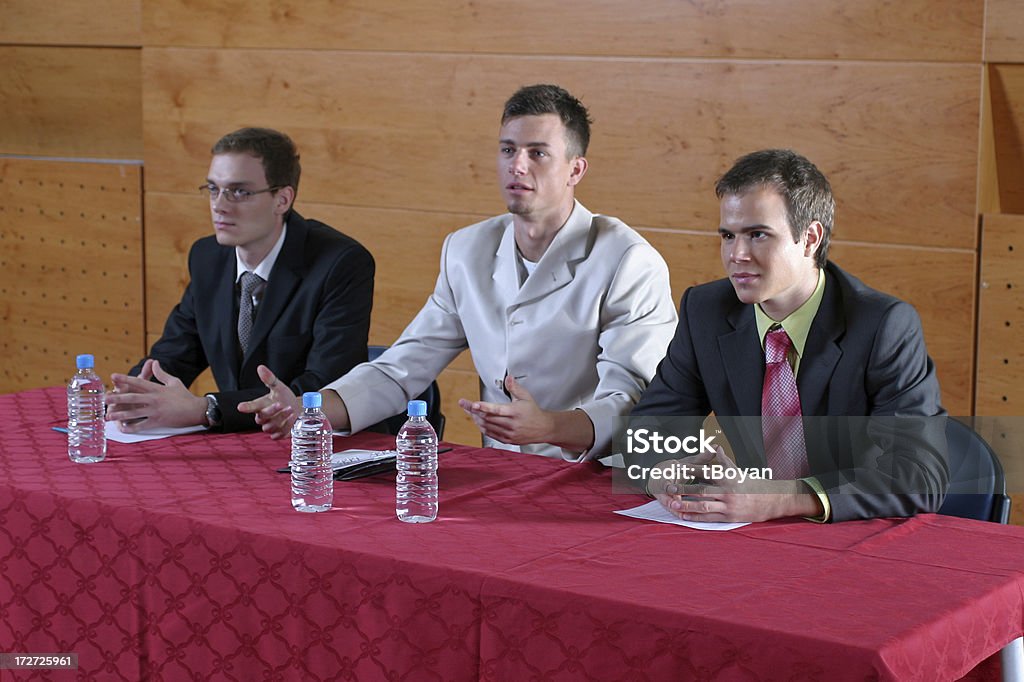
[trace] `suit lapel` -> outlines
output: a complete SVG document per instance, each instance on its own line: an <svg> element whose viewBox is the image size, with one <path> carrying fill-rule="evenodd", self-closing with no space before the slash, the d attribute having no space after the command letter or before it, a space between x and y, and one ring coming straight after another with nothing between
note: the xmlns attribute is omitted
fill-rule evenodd
<svg viewBox="0 0 1024 682"><path fill-rule="evenodd" d="M845 321L840 288L834 276L826 269L826 281L824 295L809 332L797 379L797 384L800 396L802 412L804 416L826 415L828 407L827 391L833 374L842 355L842 350L837 342L845 331Z"/></svg>
<svg viewBox="0 0 1024 682"><path fill-rule="evenodd" d="M577 201L565 225L560 229L538 263L536 268L526 281L513 300L513 306L518 306L544 297L572 281L574 264L585 258L589 247L590 231L593 215ZM511 266L515 268L514 258Z"/></svg>
<svg viewBox="0 0 1024 682"><path fill-rule="evenodd" d="M219 356L230 360L221 364L217 375L218 386L223 390L233 390L238 386L240 350L237 335L238 294L236 290L236 265L234 249L229 247L221 247L222 264L218 270L219 274L215 290L209 302L212 315L197 315L198 321L209 320L213 330L214 346L219 348ZM221 380L228 382L221 386ZM222 378L224 372L229 375Z"/></svg>
<svg viewBox="0 0 1024 682"><path fill-rule="evenodd" d="M511 306L519 289L519 277L516 260L516 249L513 223L510 217L506 223L502 238L494 255L495 262L493 279L495 283L495 292L500 298L501 303L506 307Z"/></svg>
<svg viewBox="0 0 1024 682"><path fill-rule="evenodd" d="M242 368L251 356L264 342L275 322L284 310L302 279L301 271L302 259L308 228L304 220L294 211L289 215L286 237L270 275L269 281L258 309L250 338L248 350L242 361Z"/></svg>
<svg viewBox="0 0 1024 682"><path fill-rule="evenodd" d="M764 360L758 337L753 309L751 305L742 304L729 313L728 319L734 330L718 337L719 351L731 392L736 401L737 415L757 415L761 413L761 393L764 371Z"/></svg>

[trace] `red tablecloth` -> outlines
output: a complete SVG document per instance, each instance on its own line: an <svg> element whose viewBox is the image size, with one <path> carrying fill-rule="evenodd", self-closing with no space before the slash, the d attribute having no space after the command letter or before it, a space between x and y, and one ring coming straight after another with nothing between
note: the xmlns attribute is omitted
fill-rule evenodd
<svg viewBox="0 0 1024 682"><path fill-rule="evenodd" d="M196 434L132 445L111 443L104 463L77 466L66 458L65 437L48 428L65 422L63 390L47 389L0 397L0 652L78 652L78 679L375 680L680 680L695 679L934 680L959 678L1024 631L1024 529L936 516L823 525L800 521L755 524L730 532L705 532L625 518L611 513L644 500L611 493L610 475L597 464L572 465L539 457L462 447L441 456L441 500L439 521L425 525L401 524L394 516L393 475L335 484L335 510L321 514L297 514L290 507L288 476L274 471L287 461L287 445L258 434ZM390 446L383 436L365 435L335 440L335 448ZM46 679L76 679L74 672L46 671ZM0 671L0 679L28 679L27 672Z"/></svg>

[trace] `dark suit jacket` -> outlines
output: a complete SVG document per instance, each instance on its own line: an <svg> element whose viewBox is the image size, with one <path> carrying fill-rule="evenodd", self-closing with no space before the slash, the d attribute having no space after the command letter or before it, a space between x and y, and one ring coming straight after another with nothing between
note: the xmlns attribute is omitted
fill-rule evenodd
<svg viewBox="0 0 1024 682"><path fill-rule="evenodd" d="M829 493L833 520L882 516L905 516L938 509L948 484L948 469L945 458L943 410L934 366L926 351L919 317L911 305L873 289L829 262L823 299L812 324L797 377L811 472ZM759 341L753 305L740 303L728 278L688 289L681 301L679 327L652 382L631 414L704 417L713 411L723 426L741 466L765 466L759 421L728 418L760 416L765 357ZM871 417L871 419L808 419L808 417Z"/></svg>
<svg viewBox="0 0 1024 682"><path fill-rule="evenodd" d="M248 351L242 359L237 339L239 291L236 287L236 260L234 247L220 246L213 235L194 242L189 255L190 282L179 304L171 312L161 338L153 345L149 357L159 360L163 368L189 386L202 371L210 366L220 391L217 395L223 418L223 430L232 431L256 428L253 416L237 412L237 404L267 393L255 370L259 364L265 364L297 394L317 390L366 360L375 267L371 254L356 241L317 221L307 220L292 210L287 217L287 236L273 268L255 319ZM142 361L129 372L136 376L142 368Z"/></svg>

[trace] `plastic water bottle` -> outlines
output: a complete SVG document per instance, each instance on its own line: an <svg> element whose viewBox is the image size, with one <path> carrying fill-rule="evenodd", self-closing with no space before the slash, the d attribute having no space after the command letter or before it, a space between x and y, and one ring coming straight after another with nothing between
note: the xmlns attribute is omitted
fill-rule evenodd
<svg viewBox="0 0 1024 682"><path fill-rule="evenodd" d="M105 388L101 379L94 371L94 357L88 353L76 356L77 371L67 386L68 412L68 455L74 463L92 463L102 461L106 454L106 444L104 410Z"/></svg>
<svg viewBox="0 0 1024 682"><path fill-rule="evenodd" d="M425 523L435 520L438 512L437 437L433 428L426 418L427 409L425 401L413 400L408 403L408 419L398 433L397 442L396 514L401 521L412 523Z"/></svg>
<svg viewBox="0 0 1024 682"><path fill-rule="evenodd" d="M322 397L319 392L307 392L302 395L303 412L296 419L291 432L292 445L291 456L291 499L294 509L303 512L319 512L331 510L333 502L333 474L331 466L332 444L332 427L321 409Z"/></svg>

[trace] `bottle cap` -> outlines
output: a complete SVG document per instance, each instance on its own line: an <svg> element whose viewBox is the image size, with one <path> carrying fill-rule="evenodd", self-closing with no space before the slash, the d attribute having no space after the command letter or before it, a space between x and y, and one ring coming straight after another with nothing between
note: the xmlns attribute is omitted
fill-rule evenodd
<svg viewBox="0 0 1024 682"><path fill-rule="evenodd" d="M426 416L427 412L427 406L425 401L419 400L413 400L408 402L408 409L407 413L409 417L416 416Z"/></svg>
<svg viewBox="0 0 1024 682"><path fill-rule="evenodd" d="M322 395L318 392L304 392L302 398L303 409L316 408L320 408L322 404Z"/></svg>
<svg viewBox="0 0 1024 682"><path fill-rule="evenodd" d="M81 354L76 356L76 365L77 369L86 369L94 367L94 356L91 354Z"/></svg>

